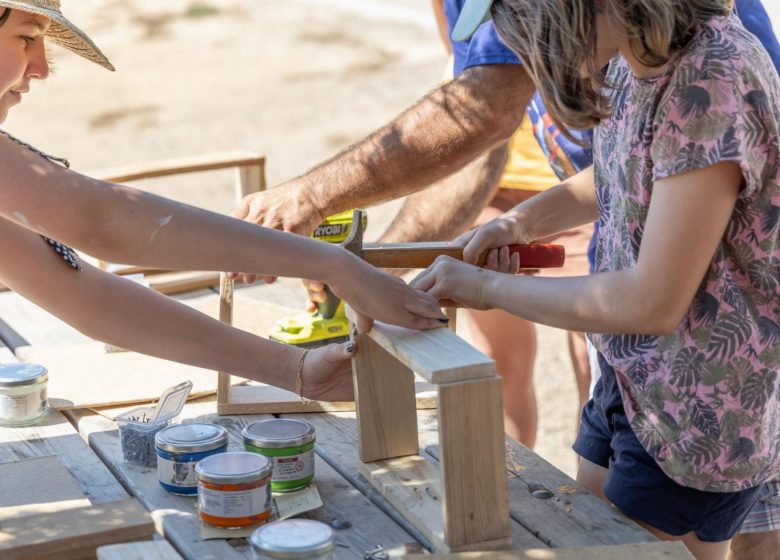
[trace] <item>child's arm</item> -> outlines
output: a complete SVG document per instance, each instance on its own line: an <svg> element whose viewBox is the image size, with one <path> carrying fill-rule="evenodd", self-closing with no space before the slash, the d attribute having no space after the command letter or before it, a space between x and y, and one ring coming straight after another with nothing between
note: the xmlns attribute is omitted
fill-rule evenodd
<svg viewBox="0 0 780 560"><path fill-rule="evenodd" d="M81 272L75 272L61 259L52 258L52 252L38 235L0 218L0 281L30 300L51 312L88 336L131 350L208 369L228 372L243 377L267 383L292 391L296 390L296 370L303 351L294 347L275 343L228 326L178 302L125 279L84 264ZM314 351L305 359L304 386L306 397L327 400L350 400L352 396L347 347L340 345Z"/></svg>
<svg viewBox="0 0 780 560"><path fill-rule="evenodd" d="M664 335L674 331L687 311L721 240L734 207L742 182L741 170L735 163L721 163L713 166L660 180L655 183L638 259L634 268L582 277L562 278L519 277L474 267L449 259L441 258L413 282L412 286L425 291L440 299L451 299L465 306L479 308L500 308L529 320L569 330L599 333ZM505 251L499 260L499 270L509 270L511 265Z"/></svg>
<svg viewBox="0 0 780 560"><path fill-rule="evenodd" d="M350 303L361 314L414 328L435 328L444 316L434 300L411 290L401 281L380 272L339 247L268 229L176 202L138 190L94 180L62 168L17 145L4 137L0 137L0 217L108 261L175 269L226 270L323 280L331 286L335 293Z"/></svg>
<svg viewBox="0 0 780 560"><path fill-rule="evenodd" d="M478 228L470 231L459 237L455 242L465 244L464 261L475 265L481 253L488 249L501 247L515 243L527 243L595 221L598 217L593 171L591 166L560 184L535 196L499 217Z"/></svg>

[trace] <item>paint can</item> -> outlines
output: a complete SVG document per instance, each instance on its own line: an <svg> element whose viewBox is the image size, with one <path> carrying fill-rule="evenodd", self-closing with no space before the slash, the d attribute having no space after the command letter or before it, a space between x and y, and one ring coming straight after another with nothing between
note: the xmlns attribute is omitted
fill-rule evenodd
<svg viewBox="0 0 780 560"><path fill-rule="evenodd" d="M48 382L48 372L43 366L29 363L13 363L0 365L0 426L25 426L37 423L47 414L48 408L47 392Z"/></svg>
<svg viewBox="0 0 780 560"><path fill-rule="evenodd" d="M199 461L213 455L227 452L228 434L226 429L218 425L203 423L190 423L169 427L157 433L155 438L158 478L160 484L167 491L174 494L195 495L198 489L196 466Z"/></svg>
<svg viewBox="0 0 780 560"><path fill-rule="evenodd" d="M269 524L256 529L249 538L256 560L297 559L322 560L330 560L334 558L335 538L332 529L327 525L318 521L305 519L290 519Z"/></svg>
<svg viewBox="0 0 780 560"><path fill-rule="evenodd" d="M259 454L244 452L229 452L210 456L200 461L196 466L198 489L199 515L202 520L211 525L224 528L242 528L267 521L272 513L271 479L272 467L270 460Z"/></svg>
<svg viewBox="0 0 780 560"><path fill-rule="evenodd" d="M293 491L308 486L314 478L315 458L314 448L315 442L315 431L312 425L302 420L282 419L272 419L253 423L243 430L244 447L248 451L266 456L273 462L272 490L279 492Z"/></svg>

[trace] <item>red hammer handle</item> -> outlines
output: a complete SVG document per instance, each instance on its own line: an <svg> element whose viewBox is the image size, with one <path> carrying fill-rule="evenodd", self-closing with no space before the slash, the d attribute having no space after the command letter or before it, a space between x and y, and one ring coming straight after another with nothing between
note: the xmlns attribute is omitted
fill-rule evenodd
<svg viewBox="0 0 780 560"><path fill-rule="evenodd" d="M510 254L518 254L520 261L520 267L524 269L531 269L552 268L563 267L565 260L565 249L562 245L538 243L530 244L514 244L508 246ZM481 267L486 262L489 251L484 251L477 262Z"/></svg>

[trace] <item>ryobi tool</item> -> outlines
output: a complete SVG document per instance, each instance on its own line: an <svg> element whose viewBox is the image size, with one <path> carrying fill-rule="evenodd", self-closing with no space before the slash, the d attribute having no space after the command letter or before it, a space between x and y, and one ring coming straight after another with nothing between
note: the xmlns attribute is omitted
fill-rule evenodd
<svg viewBox="0 0 780 560"><path fill-rule="evenodd" d="M343 342L349 340L349 322L346 316L344 303L326 286L327 297L325 302L317 303L317 310L311 313L303 313L294 317L284 319L275 325L269 336L272 340L305 348L313 348L332 343ZM343 243L348 237L353 223L353 211L350 210L327 218L312 234L312 238L331 243ZM361 213L359 218L362 222L360 228L361 232L366 226L367 220L365 213Z"/></svg>

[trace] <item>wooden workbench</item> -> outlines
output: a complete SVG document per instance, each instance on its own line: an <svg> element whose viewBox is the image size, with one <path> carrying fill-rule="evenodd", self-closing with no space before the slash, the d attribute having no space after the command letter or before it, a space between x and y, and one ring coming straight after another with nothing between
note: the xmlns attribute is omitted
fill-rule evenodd
<svg viewBox="0 0 780 560"><path fill-rule="evenodd" d="M158 532L185 558L210 559L252 558L245 539L201 540L195 499L167 494L158 484L155 470L127 465L122 460L119 438L115 423L106 416L87 409L76 409L53 414L41 425L28 428L0 428L0 464L25 458L58 455L93 504L134 496L155 517ZM582 488L562 472L514 441L507 440L507 471L514 545L519 548L549 548L653 542L652 535ZM394 555L418 551L428 545L426 537L408 524L398 513L358 472L357 430L354 412L283 415L305 419L316 427L317 439L316 481L325 506L305 516L348 528L337 531L337 559L363 559L364 553L379 544ZM0 334L11 348L0 347L0 360L11 359L15 344L58 346L82 342L81 335L9 293L0 294ZM179 420L218 423L230 431L230 450L241 450L241 429L249 423L271 417L266 415L217 416L214 398L188 403ZM423 457L436 464L436 411L421 410L417 413ZM417 503L406 504L410 508L425 508L428 501L438 501L436 488L419 488Z"/></svg>

